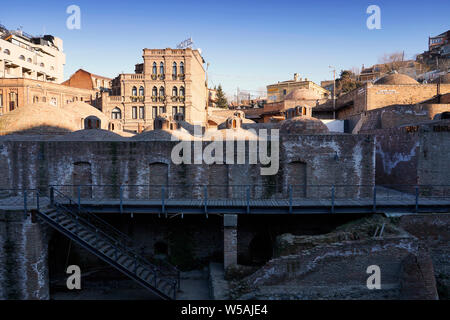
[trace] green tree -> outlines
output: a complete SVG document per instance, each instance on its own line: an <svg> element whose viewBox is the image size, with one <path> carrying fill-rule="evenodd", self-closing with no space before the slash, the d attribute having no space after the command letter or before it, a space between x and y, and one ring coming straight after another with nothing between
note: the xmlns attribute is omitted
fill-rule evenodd
<svg viewBox="0 0 450 320"><path fill-rule="evenodd" d="M216 99L216 106L219 108L228 108L228 102L222 88L220 84L219 85L217 88Z"/></svg>

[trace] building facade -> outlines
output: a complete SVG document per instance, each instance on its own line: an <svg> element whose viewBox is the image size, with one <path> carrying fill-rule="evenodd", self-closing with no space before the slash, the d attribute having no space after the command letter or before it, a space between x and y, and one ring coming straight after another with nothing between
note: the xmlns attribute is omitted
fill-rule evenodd
<svg viewBox="0 0 450 320"><path fill-rule="evenodd" d="M318 94L322 99L329 97L330 92L322 87L311 81L306 78L304 79L300 78L296 72L294 75L294 79L273 84L267 86L267 91L268 103L279 102L284 101L287 95L288 95L293 91L297 89L307 89Z"/></svg>
<svg viewBox="0 0 450 320"><path fill-rule="evenodd" d="M96 98L98 94L97 91L70 87L59 84L24 78L0 78L0 115L10 112L25 105L43 102L56 107L60 107L71 102L82 101L92 105L98 107Z"/></svg>
<svg viewBox="0 0 450 320"><path fill-rule="evenodd" d="M205 78L204 60L198 50L188 49L143 49L143 63L135 65L135 73L129 74L121 74L112 81L111 93L103 92L101 102L103 112L108 116L122 123L124 130L131 132L140 132L145 128L153 126L154 119L160 115L166 114L172 116L182 113L186 122L206 124L207 90Z"/></svg>
<svg viewBox="0 0 450 320"><path fill-rule="evenodd" d="M23 78L58 83L62 83L65 61L65 55L63 52L63 41L55 36L47 35L40 37L34 37L20 30L9 30L0 25L0 78Z"/></svg>

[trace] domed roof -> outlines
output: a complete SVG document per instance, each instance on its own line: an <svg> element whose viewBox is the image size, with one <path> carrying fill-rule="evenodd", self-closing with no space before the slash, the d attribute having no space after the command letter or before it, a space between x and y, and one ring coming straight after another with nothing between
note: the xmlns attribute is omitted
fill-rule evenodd
<svg viewBox="0 0 450 320"><path fill-rule="evenodd" d="M80 130L73 132L68 133L64 135L58 136L50 140L59 141L121 141L127 139L113 132L107 130L97 129L86 129L84 130Z"/></svg>
<svg viewBox="0 0 450 320"><path fill-rule="evenodd" d="M329 131L327 127L323 122L316 118L305 116L296 117L282 121L280 127L280 134L311 134L324 133L328 133Z"/></svg>
<svg viewBox="0 0 450 320"><path fill-rule="evenodd" d="M439 83L446 84L450 84L450 73L446 73L448 74L442 75L432 81L432 83Z"/></svg>
<svg viewBox="0 0 450 320"><path fill-rule="evenodd" d="M72 113L73 117L77 118L76 119L76 123L79 124L79 129L83 128L80 121L87 118L91 116L97 117L101 122L101 129L108 129L108 125L109 121L108 117L99 110L91 105L81 101L76 101L78 102L73 102L62 106L63 109L68 111Z"/></svg>
<svg viewBox="0 0 450 320"><path fill-rule="evenodd" d="M285 100L315 100L320 99L322 98L320 94L314 91L304 88L299 88L292 91L288 94L286 95Z"/></svg>
<svg viewBox="0 0 450 320"><path fill-rule="evenodd" d="M145 131L128 139L135 141L172 141L172 139L185 140L195 140L194 136L193 136L188 132L184 130L171 130L158 129L152 130Z"/></svg>
<svg viewBox="0 0 450 320"><path fill-rule="evenodd" d="M419 84L417 81L412 78L408 76L403 74L394 73L392 74L388 74L374 82L375 85L402 85L415 84Z"/></svg>
<svg viewBox="0 0 450 320"><path fill-rule="evenodd" d="M60 108L43 103L33 104L25 105L5 114L0 117L0 135L14 133L41 134L63 134L69 132L78 130L79 128L72 113Z"/></svg>

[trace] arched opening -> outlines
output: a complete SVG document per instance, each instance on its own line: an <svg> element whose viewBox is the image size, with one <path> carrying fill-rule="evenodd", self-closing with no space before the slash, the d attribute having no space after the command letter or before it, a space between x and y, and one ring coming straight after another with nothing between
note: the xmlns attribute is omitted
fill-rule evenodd
<svg viewBox="0 0 450 320"><path fill-rule="evenodd" d="M287 164L287 184L291 186L292 190L292 194L293 198L302 198L306 197L307 192L306 187L307 189L307 166L305 162L299 161L294 161Z"/></svg>
<svg viewBox="0 0 450 320"><path fill-rule="evenodd" d="M185 72L184 67L184 63L182 62L180 62L180 74L184 75Z"/></svg>
<svg viewBox="0 0 450 320"><path fill-rule="evenodd" d="M159 96L163 97L164 95L165 97L165 91L164 87L161 86L159 90Z"/></svg>
<svg viewBox="0 0 450 320"><path fill-rule="evenodd" d="M115 107L112 111L111 115L112 119L119 119L123 118L121 116L121 110L117 107Z"/></svg>
<svg viewBox="0 0 450 320"><path fill-rule="evenodd" d="M174 81L176 79L177 75L177 63L175 62L174 61L173 66L172 73Z"/></svg>
<svg viewBox="0 0 450 320"><path fill-rule="evenodd" d="M101 127L101 121L98 117L94 116L90 116L86 118L84 122L84 129L100 129Z"/></svg>
<svg viewBox="0 0 450 320"><path fill-rule="evenodd" d="M155 85L152 90L152 96L155 97L158 95L157 88Z"/></svg>
<svg viewBox="0 0 450 320"><path fill-rule="evenodd" d="M174 97L178 96L178 90L176 86L174 86L172 90L172 96Z"/></svg>
<svg viewBox="0 0 450 320"><path fill-rule="evenodd" d="M448 119L450 119L450 112L443 112L441 115L441 120Z"/></svg>
<svg viewBox="0 0 450 320"><path fill-rule="evenodd" d="M157 66L156 62L154 62L152 68L152 74L156 75L157 73Z"/></svg>
<svg viewBox="0 0 450 320"><path fill-rule="evenodd" d="M77 198L79 192L81 198L92 198L92 175L91 164L88 162L76 162L73 164L72 183L74 187L73 194L74 197Z"/></svg>
<svg viewBox="0 0 450 320"><path fill-rule="evenodd" d="M132 96L137 96L137 88L134 86L133 85L132 92Z"/></svg>
<svg viewBox="0 0 450 320"><path fill-rule="evenodd" d="M159 73L162 75L164 75L165 71L164 73L164 64L162 61L160 64L160 68Z"/></svg>
<svg viewBox="0 0 450 320"><path fill-rule="evenodd" d="M165 195L167 194L168 176L168 165L164 163L158 162L149 164L149 193L150 199L161 199L163 194L163 188L165 188Z"/></svg>
<svg viewBox="0 0 450 320"><path fill-rule="evenodd" d="M140 86L139 91L139 96L143 97L145 94L144 87Z"/></svg>
<svg viewBox="0 0 450 320"><path fill-rule="evenodd" d="M182 86L181 85L179 92L181 97L185 97L185 88Z"/></svg>
<svg viewBox="0 0 450 320"><path fill-rule="evenodd" d="M250 263L253 265L263 265L272 258L273 254L273 246L270 234L266 232L262 232L257 234L251 241L249 245L249 253Z"/></svg>
<svg viewBox="0 0 450 320"><path fill-rule="evenodd" d="M159 241L154 244L154 254L157 255L168 255L168 247L167 243L160 241Z"/></svg>

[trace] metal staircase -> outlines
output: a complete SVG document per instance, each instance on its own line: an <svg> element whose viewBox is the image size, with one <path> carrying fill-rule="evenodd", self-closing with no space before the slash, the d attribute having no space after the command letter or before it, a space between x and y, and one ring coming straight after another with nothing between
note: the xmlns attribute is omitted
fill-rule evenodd
<svg viewBox="0 0 450 320"><path fill-rule="evenodd" d="M173 266L167 263L158 265L153 264L137 253L135 243L127 236L103 220L85 210L69 197L51 187L50 192L50 205L45 209L38 209L36 212L38 216L52 227L89 251L150 291L164 299L176 299L176 294L179 288L180 282L180 272Z"/></svg>

